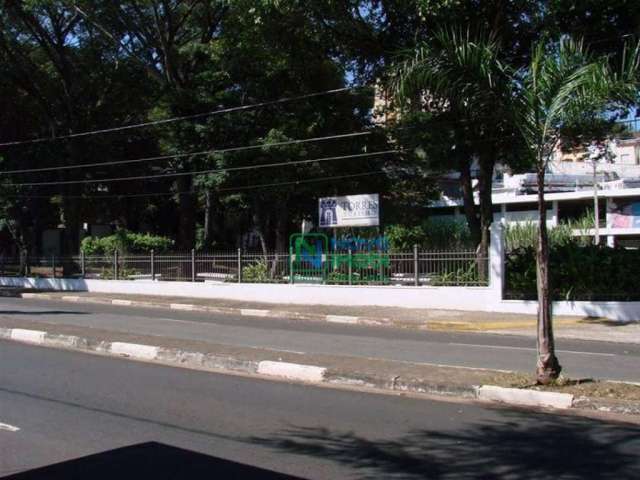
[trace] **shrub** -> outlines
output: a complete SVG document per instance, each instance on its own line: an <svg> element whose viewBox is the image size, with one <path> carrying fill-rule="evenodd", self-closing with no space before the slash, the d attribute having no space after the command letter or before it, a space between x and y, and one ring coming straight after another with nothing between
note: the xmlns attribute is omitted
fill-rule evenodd
<svg viewBox="0 0 640 480"><path fill-rule="evenodd" d="M385 234L388 239L391 251L411 251L414 245L418 245L421 249L440 250L473 249L476 247L471 240L470 232L465 219L458 220L430 218L419 225L410 227L398 224L389 226L385 228Z"/></svg>
<svg viewBox="0 0 640 480"><path fill-rule="evenodd" d="M157 253L162 253L168 251L173 245L173 240L166 237L137 233L124 230L119 230L111 235L103 237L86 237L81 244L81 250L87 255L111 255L117 250L122 253L150 253L152 249Z"/></svg>
<svg viewBox="0 0 640 480"><path fill-rule="evenodd" d="M640 251L592 245L579 245L575 243L566 243L552 246L550 250L550 286L553 298L557 300L618 300L623 301L640 300L640 292L637 287L640 280ZM506 293L509 298L536 299L536 268L535 249L532 245L513 250L506 256Z"/></svg>
<svg viewBox="0 0 640 480"><path fill-rule="evenodd" d="M261 260L257 262L242 268L242 280L245 282L254 282L258 283L263 282L267 282L270 280L268 264L265 260Z"/></svg>
<svg viewBox="0 0 640 480"><path fill-rule="evenodd" d="M582 237L572 235L574 230L585 232L593 228L593 215L592 211L587 211L584 216L578 219L569 221L548 229L549 243L551 246L555 246L571 244L585 246L592 243L592 238L588 236ZM507 251L516 250L520 248L535 247L537 241L538 227L536 223L529 222L518 224L508 224L505 230L505 244Z"/></svg>

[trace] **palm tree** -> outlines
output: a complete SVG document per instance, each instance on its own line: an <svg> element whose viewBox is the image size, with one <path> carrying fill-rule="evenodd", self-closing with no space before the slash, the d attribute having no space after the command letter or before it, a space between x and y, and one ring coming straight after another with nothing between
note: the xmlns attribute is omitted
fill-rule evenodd
<svg viewBox="0 0 640 480"><path fill-rule="evenodd" d="M621 73L614 72L607 58L592 58L580 42L565 38L553 47L541 42L534 47L530 64L527 70L514 78L514 89L513 114L536 170L537 177L539 226L536 252L538 309L537 334L537 381L544 385L559 377L561 367L555 354L552 322L551 295L549 283L549 245L546 224L546 208L544 195L545 175L548 165L560 143L565 127L582 125L582 131L587 132L589 124L638 101L638 48L631 52L627 51L623 58ZM581 141L587 143L591 140L582 136Z"/></svg>
<svg viewBox="0 0 640 480"><path fill-rule="evenodd" d="M405 108L446 113L448 117L457 117L453 124L454 152L465 152L469 157L457 159L456 166L452 165L453 158L447 159L450 169L459 168L465 212L472 234L479 242L479 258L487 258L490 237L489 228L493 220L492 195L492 178L496 162L505 159L505 153L515 151L514 129L507 112L511 99L512 79L500 59L500 45L493 36L483 33L473 34L469 31L453 30L443 30L438 32L427 42L420 44L393 69L391 87L396 103ZM471 166L474 159L478 162L479 212L479 232L475 232L474 226L478 225L471 181Z"/></svg>
<svg viewBox="0 0 640 480"><path fill-rule="evenodd" d="M476 148L481 167L480 196L482 229L487 231L491 222L491 173L501 145L495 138L510 141L508 125L517 125L518 139L513 145L525 144L530 166L535 165L537 177L539 224L536 257L538 302L537 369L536 375L539 383L546 384L559 377L561 367L556 356L552 326L551 295L549 283L549 250L544 193L545 175L549 163L563 136L569 132L580 131L579 142L587 145L593 138L594 132L602 133L603 119L611 118L613 113L638 104L640 44L633 49L626 49L622 57L620 72L615 72L608 57L592 58L580 42L565 38L556 44L541 42L534 46L529 67L520 73L512 71L499 61L499 45L489 37L481 35L474 39L468 34L440 32L432 42L417 49L414 57L403 62L395 70L394 92L399 100L416 104L436 102L461 116L461 121L476 120L476 145L488 144L490 149Z"/></svg>

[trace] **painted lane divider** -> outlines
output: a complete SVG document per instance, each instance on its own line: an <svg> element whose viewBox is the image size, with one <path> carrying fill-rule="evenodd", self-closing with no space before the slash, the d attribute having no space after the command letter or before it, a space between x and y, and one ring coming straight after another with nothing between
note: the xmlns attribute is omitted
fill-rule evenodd
<svg viewBox="0 0 640 480"><path fill-rule="evenodd" d="M563 409L571 408L573 404L573 395L564 393L540 391L526 389L508 388L488 385L484 385L476 388L477 398L483 400L506 403L513 405L548 407Z"/></svg>
<svg viewBox="0 0 640 480"><path fill-rule="evenodd" d="M150 308L166 308L175 310L192 311L259 317L264 317L318 321L325 321L332 323L352 324L374 326L394 326L392 318L362 317L346 315L317 314L283 310L253 309L229 307L220 307L201 305L177 303L168 303L111 298L97 298L77 296L67 296L57 297L49 294L33 293L21 293L23 299L45 299L80 303L109 304L117 306L126 306ZM419 325L420 329L425 325Z"/></svg>
<svg viewBox="0 0 640 480"><path fill-rule="evenodd" d="M155 360L161 347L155 346L121 342L113 342L111 344L110 351L112 354L119 355L146 360Z"/></svg>
<svg viewBox="0 0 640 480"><path fill-rule="evenodd" d="M80 301L80 297L78 296L62 296L62 300L73 302L78 302Z"/></svg>
<svg viewBox="0 0 640 480"><path fill-rule="evenodd" d="M243 316L252 316L265 317L269 315L270 314L270 310L258 309L240 309L240 314Z"/></svg>
<svg viewBox="0 0 640 480"><path fill-rule="evenodd" d="M16 432L20 430L20 428L9 424L4 423L0 423L0 430L12 432Z"/></svg>
<svg viewBox="0 0 640 480"><path fill-rule="evenodd" d="M45 331L30 330L24 329L12 329L9 337L13 340L27 342L31 343L42 344L44 341L46 333Z"/></svg>
<svg viewBox="0 0 640 480"><path fill-rule="evenodd" d="M110 302L114 305L125 306L130 306L132 305L132 301L130 300L118 299L114 299Z"/></svg>
<svg viewBox="0 0 640 480"><path fill-rule="evenodd" d="M327 369L323 367L285 362L269 361L261 361L258 365L257 373L260 374L307 382L322 382L324 379L324 375Z"/></svg>
<svg viewBox="0 0 640 480"><path fill-rule="evenodd" d="M334 323L356 324L358 323L359 317L355 316L339 315L326 315L325 319L327 322Z"/></svg>
<svg viewBox="0 0 640 480"><path fill-rule="evenodd" d="M171 303L170 305L170 309L176 310L193 311L196 307L192 304Z"/></svg>

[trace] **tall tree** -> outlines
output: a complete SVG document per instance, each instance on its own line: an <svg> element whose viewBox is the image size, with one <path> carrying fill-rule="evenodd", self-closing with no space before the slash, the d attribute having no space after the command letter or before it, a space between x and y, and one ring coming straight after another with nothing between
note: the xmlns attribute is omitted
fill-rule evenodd
<svg viewBox="0 0 640 480"><path fill-rule="evenodd" d="M22 132L8 139L36 137L62 136L93 127L98 128L136 118L135 110L144 100L137 72L130 64L117 58L113 48L98 36L94 28L88 28L67 1L42 1L22 2L4 0L0 16L0 56L5 67L7 84L12 86L16 99L22 99L25 115L30 121L28 127L21 116ZM20 163L21 168L54 166L69 167L87 162L87 156L95 162L109 158L114 151L126 151L140 145L133 137L125 146L99 136L90 140L81 138L70 141L60 141L5 148L4 154L7 165ZM88 190L79 183L37 189L37 195L50 194L60 199L60 219L53 225L65 224L64 252L71 254L78 253L81 220L86 220L87 211L81 197ZM69 169L11 178L35 181L39 178L50 180L73 181L90 178L95 172L73 170ZM23 98L28 93L28 101Z"/></svg>
<svg viewBox="0 0 640 480"><path fill-rule="evenodd" d="M453 132L452 144L456 146L455 162L451 162L450 169L459 169L461 186L467 218L475 237L479 238L480 252L483 257L488 256L489 228L493 221L492 192L492 180L496 162L507 163L519 144L513 142L515 128L508 115L511 90L511 80L499 58L499 45L491 36L481 33L473 36L469 31L443 30L436 34L433 40L419 46L409 59L396 66L393 88L396 98L413 108L436 112L447 112ZM479 225L475 218L476 212L471 183L471 167L474 159L478 166L479 192ZM475 225L479 226L479 232L473 232Z"/></svg>
<svg viewBox="0 0 640 480"><path fill-rule="evenodd" d="M210 51L221 32L222 23L229 3L223 0L152 0L148 1L131 0L123 2L81 2L73 7L87 23L94 25L120 49L120 54L137 59L145 67L151 81L158 84L162 93L154 113L156 117L188 115L205 111L210 95L201 100L198 81L200 75L207 74L218 66L210 63L213 59ZM177 176L175 188L178 207L177 244L180 249L191 249L195 243L196 208L191 175ZM167 153L175 153L198 149L200 140L197 123L175 125L167 129L160 146ZM193 168L196 163L191 157L172 162L169 168L173 171L184 172Z"/></svg>
<svg viewBox="0 0 640 480"><path fill-rule="evenodd" d="M555 46L540 42L534 49L530 65L520 77L514 78L514 118L528 147L530 158L536 169L537 178L539 223L536 256L537 257L538 337L537 381L545 385L559 376L561 368L555 353L552 319L552 302L549 281L549 244L546 224L545 175L549 163L562 139L563 132L568 126L574 132L576 124L581 125L581 140L589 143L590 124L638 102L638 77L640 45L633 50L627 50L621 70L617 74L612 68L607 57L592 57L581 43L565 38Z"/></svg>

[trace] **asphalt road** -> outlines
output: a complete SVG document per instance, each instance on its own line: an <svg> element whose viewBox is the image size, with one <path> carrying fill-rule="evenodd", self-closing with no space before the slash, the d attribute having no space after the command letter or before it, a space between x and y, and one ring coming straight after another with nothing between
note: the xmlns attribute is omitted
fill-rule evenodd
<svg viewBox="0 0 640 480"><path fill-rule="evenodd" d="M575 417L483 407L468 403L445 403L398 396L367 394L208 373L0 341L0 476L63 462L56 467L15 478L57 479L146 478L161 480L171 478L281 478L265 470L312 479L407 479L428 478L441 479L518 478L533 479L587 478L640 479L640 427ZM68 460L93 455L78 461Z"/></svg>
<svg viewBox="0 0 640 480"><path fill-rule="evenodd" d="M202 340L220 344L319 354L360 356L412 362L511 370L531 372L535 365L535 340L518 336L435 332L325 323L204 313L93 304L75 304L67 302L2 298L0 302L0 315L51 323L56 323L191 340ZM564 339L557 339L558 355L567 375L573 378L601 378L631 381L640 381L640 345Z"/></svg>

